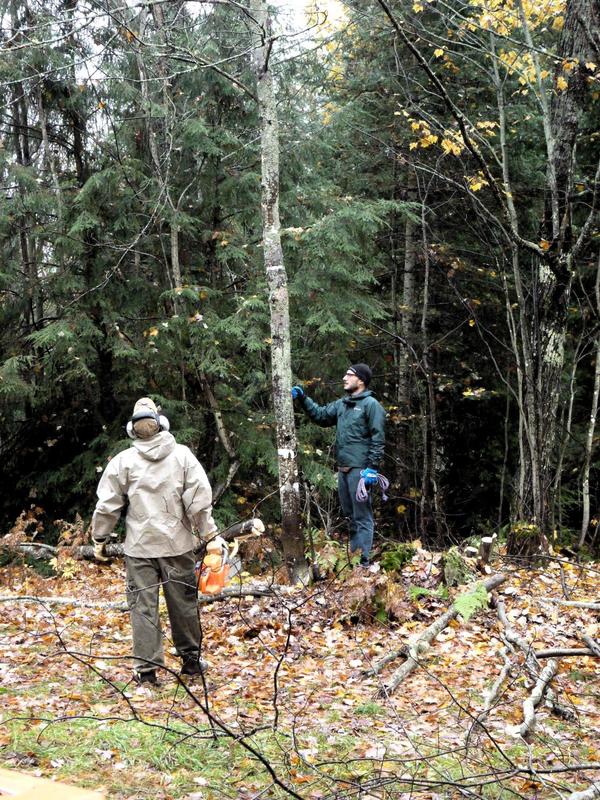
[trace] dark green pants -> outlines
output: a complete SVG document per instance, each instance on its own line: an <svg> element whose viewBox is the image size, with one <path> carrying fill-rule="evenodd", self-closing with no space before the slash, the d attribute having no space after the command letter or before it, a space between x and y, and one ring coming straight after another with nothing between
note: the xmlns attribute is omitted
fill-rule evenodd
<svg viewBox="0 0 600 800"><path fill-rule="evenodd" d="M164 664L163 639L159 616L159 588L162 584L171 626L173 642L179 656L183 658L198 658L200 635L193 553L189 552L182 555L157 558L139 558L126 556L127 586L127 600L130 613L133 636L134 667L139 671L147 670Z"/></svg>

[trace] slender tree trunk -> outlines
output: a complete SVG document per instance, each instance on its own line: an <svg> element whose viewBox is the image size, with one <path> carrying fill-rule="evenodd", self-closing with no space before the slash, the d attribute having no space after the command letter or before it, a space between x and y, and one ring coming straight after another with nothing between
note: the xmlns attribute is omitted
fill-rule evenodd
<svg viewBox="0 0 600 800"><path fill-rule="evenodd" d="M290 580L294 582L305 578L307 572L300 516L300 498L297 459L297 446L291 390L291 356L287 277L284 265L280 234L279 205L279 154L278 123L273 78L269 63L273 42L266 0L252 0L251 10L257 25L257 44L254 55L261 137L263 246L271 319L271 355L273 400L277 431L277 444L282 524L282 541L284 557Z"/></svg>
<svg viewBox="0 0 600 800"><path fill-rule="evenodd" d="M582 488L583 512L579 547L583 547L588 530L590 519L590 500L589 481L590 469L600 393L600 337L597 337L595 351L595 367L594 386L591 407L591 411L586 440L584 463L582 477ZM596 312L600 314L600 257L599 257L596 276L595 292L596 306Z"/></svg>
<svg viewBox="0 0 600 800"><path fill-rule="evenodd" d="M404 263L401 301L399 311L401 335L404 341L397 349L397 363L398 385L397 405L399 409L400 423L397 427L398 431L398 458L400 466L406 462L406 454L408 450L408 436L411 407L410 389L411 365L414 360L409 347L414 346L414 327L416 307L415 286L415 275L417 252L418 223L411 216L407 216L404 225ZM407 178L407 201L415 202L416 182L414 169L409 167ZM398 471L403 478L402 485L406 486L407 480L406 467Z"/></svg>
<svg viewBox="0 0 600 800"><path fill-rule="evenodd" d="M423 454L422 483L420 505L420 518L421 533L425 541L429 538L429 519L433 516L436 543L443 542L444 520L440 482L441 465L440 450L441 446L438 427L436 394L430 356L428 323L429 311L430 265L427 224L425 216L426 198L422 198L421 224L424 270L421 324L422 363L426 381L426 398L423 404L422 424Z"/></svg>

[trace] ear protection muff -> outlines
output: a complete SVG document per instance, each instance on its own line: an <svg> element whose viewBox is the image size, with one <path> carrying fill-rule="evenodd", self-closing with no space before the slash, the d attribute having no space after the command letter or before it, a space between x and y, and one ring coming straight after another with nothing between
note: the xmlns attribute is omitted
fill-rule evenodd
<svg viewBox="0 0 600 800"><path fill-rule="evenodd" d="M137 438L133 427L135 423L143 419L154 419L159 427L159 431L170 431L170 424L168 419L164 415L152 412L151 410L139 412L133 415L131 419L127 422L126 431L128 436L133 439Z"/></svg>

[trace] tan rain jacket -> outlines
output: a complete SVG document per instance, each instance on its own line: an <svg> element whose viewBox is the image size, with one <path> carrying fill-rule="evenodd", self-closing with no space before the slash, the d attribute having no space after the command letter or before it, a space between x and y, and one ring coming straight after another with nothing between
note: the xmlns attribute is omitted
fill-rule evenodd
<svg viewBox="0 0 600 800"><path fill-rule="evenodd" d="M118 521L121 512L127 501L125 554L132 557L153 558L180 555L193 549L197 543L192 531L207 539L217 531L212 517L212 492L205 471L188 447L176 443L172 434L163 430L148 439L135 439L130 448L120 453L109 462L100 480L97 491L98 500L92 521L92 538L97 541L104 541L109 537Z"/></svg>

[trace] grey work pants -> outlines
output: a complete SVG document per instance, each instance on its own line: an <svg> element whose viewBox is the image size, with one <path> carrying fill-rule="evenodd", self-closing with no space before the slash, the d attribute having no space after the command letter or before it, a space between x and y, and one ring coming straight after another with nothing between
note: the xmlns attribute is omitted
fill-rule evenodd
<svg viewBox="0 0 600 800"><path fill-rule="evenodd" d="M370 492L367 500L363 502L356 501L356 492L360 478L360 468L352 468L348 472L338 471L338 493L343 512L349 521L350 531L350 550L354 552L361 551L360 563L368 566L374 535L374 519Z"/></svg>
<svg viewBox="0 0 600 800"><path fill-rule="evenodd" d="M126 556L127 588L127 601L130 613L133 636L134 667L140 672L164 665L163 640L159 616L159 588L162 584L171 626L173 642L179 656L185 659L198 658L199 653L200 635L197 601L197 590L194 569L194 557L191 551L182 555L156 558L139 558Z"/></svg>

